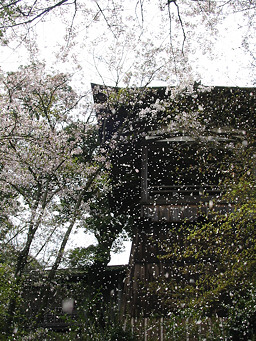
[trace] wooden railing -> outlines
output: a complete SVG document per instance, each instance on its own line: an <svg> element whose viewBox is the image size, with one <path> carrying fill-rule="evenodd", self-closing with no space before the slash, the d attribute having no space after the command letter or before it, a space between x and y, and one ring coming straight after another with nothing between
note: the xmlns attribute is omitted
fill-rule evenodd
<svg viewBox="0 0 256 341"><path fill-rule="evenodd" d="M228 203L221 200L222 193L217 186L209 185L162 185L158 186L148 186L147 191L147 195L144 200L141 201L141 217L153 221L160 221L162 220L170 222L181 222L185 220L192 221L196 221L201 216L207 216L208 218L215 213L224 214L229 213L233 211L233 206Z"/></svg>
<svg viewBox="0 0 256 341"><path fill-rule="evenodd" d="M149 186L148 189L149 196L163 195L180 196L216 196L220 195L220 189L216 187L218 186L208 185L172 185L168 186L166 185L163 185L159 186Z"/></svg>

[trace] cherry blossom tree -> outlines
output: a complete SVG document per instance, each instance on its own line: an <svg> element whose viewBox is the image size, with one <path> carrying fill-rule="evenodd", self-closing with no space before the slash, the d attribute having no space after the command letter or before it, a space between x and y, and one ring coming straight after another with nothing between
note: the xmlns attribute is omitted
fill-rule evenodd
<svg viewBox="0 0 256 341"><path fill-rule="evenodd" d="M91 145L85 143L94 136L94 128L89 122L89 117L83 121L77 119L74 110L80 99L68 84L69 78L63 74L48 75L43 65L34 65L27 67L21 67L18 72L8 74L3 80L3 86L1 90L1 128L0 146L1 160L0 189L4 199L1 203L1 209L4 225L1 242L2 246L11 244L18 254L14 262L15 287L20 285L25 272L28 268L31 255L39 259L41 255L45 253L49 243L56 243L55 256L48 260L41 256L42 261L51 266L49 274L49 281L53 279L56 271L61 261L69 237L77 221L82 218L88 211L88 201L95 186L95 181L99 181L102 171L103 159L97 158L97 142L95 138ZM8 325L13 320L18 291L10 301Z"/></svg>

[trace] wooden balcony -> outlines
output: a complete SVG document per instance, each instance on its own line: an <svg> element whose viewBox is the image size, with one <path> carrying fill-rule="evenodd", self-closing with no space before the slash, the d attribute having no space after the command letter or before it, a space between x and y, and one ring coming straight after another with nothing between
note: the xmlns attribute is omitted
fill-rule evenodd
<svg viewBox="0 0 256 341"><path fill-rule="evenodd" d="M147 188L147 199L142 201L141 202L141 217L155 222L162 221L172 222L195 221L200 217L205 216L210 218L216 214L224 214L232 212L233 209L231 205L220 200L221 193L219 189L216 187L208 185L185 185L181 186L156 186Z"/></svg>
<svg viewBox="0 0 256 341"><path fill-rule="evenodd" d="M150 186L147 188L148 194L148 202L152 202L161 203L174 203L179 204L192 203L197 204L201 202L205 202L211 200L211 199L220 197L221 193L220 189L215 186L207 185L201 184L203 185L176 185L168 186L164 185L160 186Z"/></svg>
<svg viewBox="0 0 256 341"><path fill-rule="evenodd" d="M233 212L233 207L226 204L217 204L210 208L209 205L186 205L164 204L142 204L141 207L141 217L148 220L156 222L160 221L173 222L177 222L188 221L192 222L198 220L198 218L204 216L212 220L215 214L224 214Z"/></svg>

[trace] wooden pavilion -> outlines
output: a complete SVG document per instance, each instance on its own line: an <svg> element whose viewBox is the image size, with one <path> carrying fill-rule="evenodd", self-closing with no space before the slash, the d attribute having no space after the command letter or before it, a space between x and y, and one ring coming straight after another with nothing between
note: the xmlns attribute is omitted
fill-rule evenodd
<svg viewBox="0 0 256 341"><path fill-rule="evenodd" d="M163 245L171 247L184 225L196 223L202 219L212 219L215 213L227 214L233 210L232 203L223 201L221 184L222 176L221 169L228 170L227 160L232 160L234 148L246 147L249 135L256 125L255 104L256 88L215 87L205 88L196 83L192 92L185 90L175 95L176 88L152 88L130 89L110 88L93 84L92 86L100 130L101 142L107 147L112 167L111 174L113 191L112 204L114 210L134 217L133 240L128 272L125 284L125 311L134 321L140 317L144 319L143 328L149 329L146 320L152 316L158 316L161 322L177 304L176 299L162 294L158 296L158 283L180 278L181 274L174 265L173 258L164 258L166 250ZM184 279L190 283L194 283L196 274L183 274ZM158 328L159 339L163 339L162 321Z"/></svg>

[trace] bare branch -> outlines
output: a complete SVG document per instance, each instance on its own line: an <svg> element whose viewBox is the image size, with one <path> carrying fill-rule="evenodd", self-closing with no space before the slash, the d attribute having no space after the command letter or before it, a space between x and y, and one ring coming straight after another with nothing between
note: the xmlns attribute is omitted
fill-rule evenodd
<svg viewBox="0 0 256 341"><path fill-rule="evenodd" d="M32 17L32 18L19 22L15 22L15 23L4 26L0 26L1 30L3 28L11 28L19 26L26 24L29 24L39 19L50 12L56 8L61 6L69 1L70 0L62 0L53 5L41 10L39 13L33 16ZM23 17L29 17L31 14L32 9L36 3L38 1L35 1L33 5L32 7L31 5L30 12L29 10L28 14L22 13L20 9L19 10ZM75 4L75 1L74 2Z"/></svg>
<svg viewBox="0 0 256 341"><path fill-rule="evenodd" d="M74 0L75 9L73 14L70 26L68 29L68 36L66 46L67 48L71 39L71 33L74 26L74 23L77 12L77 4L76 0Z"/></svg>
<svg viewBox="0 0 256 341"><path fill-rule="evenodd" d="M105 21L107 25L110 30L110 31L113 35L115 38L115 39L119 39L118 38L115 33L112 29L112 28L107 19L104 13L104 12L99 5L97 1L96 4Z"/></svg>
<svg viewBox="0 0 256 341"><path fill-rule="evenodd" d="M144 0L138 0L135 8L135 12L139 22L139 19L137 13L137 7L139 4L140 8L141 21L141 25L143 28L144 20L144 13L143 4Z"/></svg>
<svg viewBox="0 0 256 341"><path fill-rule="evenodd" d="M177 76L178 72L176 58L176 54L175 56L172 40L172 22L170 6L170 0L168 3L168 8L169 24L169 29L170 43L171 51L173 59L175 72Z"/></svg>
<svg viewBox="0 0 256 341"><path fill-rule="evenodd" d="M176 0L168 0L168 10L170 22L170 35L171 33L171 21L170 4L172 3L176 6L178 19L181 26L181 27L183 34L182 52L183 56L184 54L184 46L186 38L186 35L183 22L181 17L180 12L179 5L178 5Z"/></svg>

